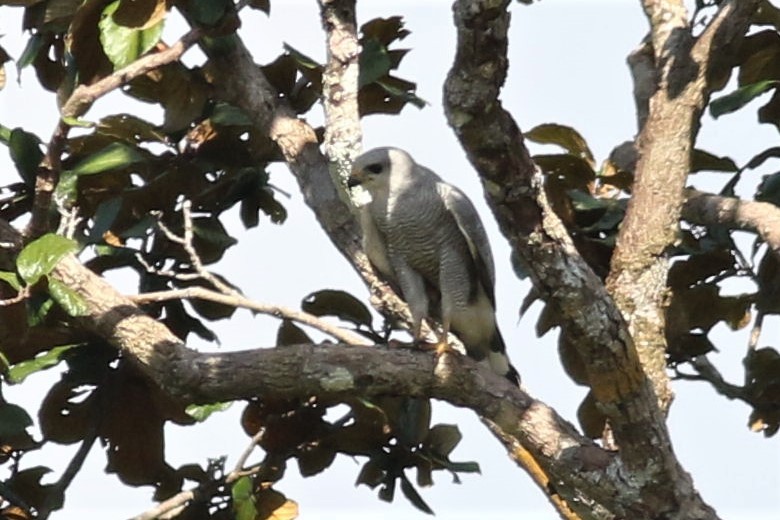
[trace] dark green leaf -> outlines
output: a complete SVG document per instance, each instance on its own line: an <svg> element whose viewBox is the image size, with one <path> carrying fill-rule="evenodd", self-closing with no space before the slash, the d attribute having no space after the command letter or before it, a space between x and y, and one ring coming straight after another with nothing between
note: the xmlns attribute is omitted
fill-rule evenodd
<svg viewBox="0 0 780 520"><path fill-rule="evenodd" d="M767 160L771 158L780 158L780 147L773 147L763 151L755 156L747 163L746 168L750 169L754 169L760 166Z"/></svg>
<svg viewBox="0 0 780 520"><path fill-rule="evenodd" d="M216 403L201 405L187 405L185 412L197 421L202 422L216 412L221 412L227 410L232 404L232 402L219 402L221 403Z"/></svg>
<svg viewBox="0 0 780 520"><path fill-rule="evenodd" d="M443 457L448 457L461 440L462 436L457 425L437 424L431 428L426 439L425 438L424 444L428 449L434 453Z"/></svg>
<svg viewBox="0 0 780 520"><path fill-rule="evenodd" d="M304 331L293 322L285 318L282 322L277 333L276 342L276 346L282 346L302 344L310 344L314 342Z"/></svg>
<svg viewBox="0 0 780 520"><path fill-rule="evenodd" d="M270 15L270 0L250 0L249 5L252 8L260 10L266 14L266 15Z"/></svg>
<svg viewBox="0 0 780 520"><path fill-rule="evenodd" d="M717 98L710 103L710 113L713 118L717 118L722 115L736 111L743 107L757 97L766 92L777 87L780 83L775 80L766 80L742 86L728 95Z"/></svg>
<svg viewBox="0 0 780 520"><path fill-rule="evenodd" d="M552 123L538 125L524 134L525 136L532 141L542 144L554 144L564 148L567 152L588 162L592 168L595 164L595 160L592 153L585 139L575 129L568 126Z"/></svg>
<svg viewBox="0 0 780 520"><path fill-rule="evenodd" d="M476 462L471 461L467 462L453 462L447 461L443 466L448 470L460 473L474 473L481 474L481 470L479 464Z"/></svg>
<svg viewBox="0 0 780 520"><path fill-rule="evenodd" d="M114 197L100 203L93 217L94 222L88 233L89 240L93 243L99 243L103 241L103 235L110 229L122 207L122 198L118 197Z"/></svg>
<svg viewBox="0 0 780 520"><path fill-rule="evenodd" d="M59 235L49 233L29 243L19 254L17 261L17 267L19 274L26 283L30 285L37 283L41 277L48 275L60 260L66 255L78 251L78 244L74 241Z"/></svg>
<svg viewBox="0 0 780 520"><path fill-rule="evenodd" d="M778 172L764 177L758 188L755 198L756 200L764 202L769 202L778 206L780 206L780 172Z"/></svg>
<svg viewBox="0 0 780 520"><path fill-rule="evenodd" d="M17 73L34 62L45 41L45 34L42 32L38 32L30 37L27 42L25 48L16 63L17 67Z"/></svg>
<svg viewBox="0 0 780 520"><path fill-rule="evenodd" d="M700 149L694 149L692 154L691 163L691 173L702 171L725 172L735 172L740 169L730 157L720 157Z"/></svg>
<svg viewBox="0 0 780 520"><path fill-rule="evenodd" d="M9 403L0 404L0 441L17 436L26 430L27 427L32 426L33 422L28 413L21 407L17 405Z"/></svg>
<svg viewBox="0 0 780 520"><path fill-rule="evenodd" d="M253 123L251 120L242 109L220 101L215 107L210 117L210 119L214 124L224 126L249 126Z"/></svg>
<svg viewBox="0 0 780 520"><path fill-rule="evenodd" d="M363 42L359 59L359 88L372 83L388 74L391 68L392 64L386 48L381 43L374 39L368 39Z"/></svg>
<svg viewBox="0 0 780 520"><path fill-rule="evenodd" d="M428 514L433 515L433 511L422 498L416 490L411 482L407 479L405 475L401 474L400 478L401 482L401 489L405 497L418 509Z"/></svg>
<svg viewBox="0 0 780 520"><path fill-rule="evenodd" d="M135 148L119 142L115 142L92 154L77 164L71 171L74 175L90 175L130 165L144 160L144 156L138 152Z"/></svg>
<svg viewBox="0 0 780 520"><path fill-rule="evenodd" d="M201 24L208 26L215 26L222 18L226 12L227 4L227 0L188 0L186 3L188 9L188 13L196 21Z"/></svg>
<svg viewBox="0 0 780 520"><path fill-rule="evenodd" d="M335 290L321 290L308 295L303 299L301 307L305 312L319 316L332 315L353 323L357 325L364 325L370 328L372 321L372 317L370 312L366 306L355 297L343 291Z"/></svg>
<svg viewBox="0 0 780 520"><path fill-rule="evenodd" d="M312 70L321 70L322 66L317 62L311 58L297 50L291 46L285 43L284 48L294 59L297 65L302 68Z"/></svg>
<svg viewBox="0 0 780 520"><path fill-rule="evenodd" d="M11 158L22 179L30 186L34 185L38 167L45 154L40 149L41 141L35 134L27 132L20 128L15 128L10 133L8 145Z"/></svg>
<svg viewBox="0 0 780 520"><path fill-rule="evenodd" d="M382 500L388 502L392 502L394 498L395 489L396 483L395 476L387 475L384 480L383 484L378 493L378 497Z"/></svg>

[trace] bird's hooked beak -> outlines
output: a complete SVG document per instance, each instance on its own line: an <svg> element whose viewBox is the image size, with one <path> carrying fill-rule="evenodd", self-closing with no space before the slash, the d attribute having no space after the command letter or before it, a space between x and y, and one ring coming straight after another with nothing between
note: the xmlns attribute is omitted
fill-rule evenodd
<svg viewBox="0 0 780 520"><path fill-rule="evenodd" d="M360 185L364 182L365 178L365 174L362 169L357 167L353 166L351 172L351 173L347 179L347 184L348 188L352 188Z"/></svg>

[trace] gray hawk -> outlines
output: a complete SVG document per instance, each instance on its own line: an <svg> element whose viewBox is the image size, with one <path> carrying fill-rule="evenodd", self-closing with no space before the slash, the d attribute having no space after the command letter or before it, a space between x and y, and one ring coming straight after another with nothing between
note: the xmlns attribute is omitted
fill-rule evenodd
<svg viewBox="0 0 780 520"><path fill-rule="evenodd" d="M505 344L496 323L495 312L495 268L488 239L478 214L470 200L456 187L445 182L434 172L416 163L408 153L398 148L382 147L365 152L355 160L348 182L349 187L362 186L370 195L372 200L361 208L361 223L364 249L373 265L403 296L409 305L412 314L414 339L420 340L422 320L428 316L441 322L444 343L450 330L461 340L469 356L490 366L493 371L519 385L519 374L507 359Z"/></svg>

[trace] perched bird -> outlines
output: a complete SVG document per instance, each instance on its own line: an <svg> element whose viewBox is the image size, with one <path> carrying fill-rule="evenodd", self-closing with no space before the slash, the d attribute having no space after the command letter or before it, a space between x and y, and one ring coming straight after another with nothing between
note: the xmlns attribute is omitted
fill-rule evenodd
<svg viewBox="0 0 780 520"><path fill-rule="evenodd" d="M413 334L416 340L420 340L422 320L430 316L442 324L442 341L446 343L447 332L453 331L463 343L469 356L479 361L486 361L493 371L519 385L519 375L507 358L504 341L497 327L495 315L495 270L491 251L485 230L472 203L458 188L445 182L434 172L416 163L408 153L398 148L382 147L365 152L355 160L348 182L348 187L361 186L371 195L372 201L362 207L361 222L365 250L374 267L399 291L410 306L413 322Z"/></svg>

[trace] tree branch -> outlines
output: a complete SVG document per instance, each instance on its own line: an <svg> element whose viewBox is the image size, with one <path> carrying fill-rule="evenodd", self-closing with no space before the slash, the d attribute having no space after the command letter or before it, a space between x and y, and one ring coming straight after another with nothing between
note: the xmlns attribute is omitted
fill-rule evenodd
<svg viewBox="0 0 780 520"><path fill-rule="evenodd" d="M141 57L130 64L90 85L81 84L76 88L60 110L61 116L47 146L47 151L38 170L31 219L25 232L28 237L35 238L45 233L50 229L49 216L53 194L59 180L60 173L62 169L61 158L70 128L70 120L83 116L96 100L119 87L140 76L163 65L177 61L202 35L202 30L194 28L172 45L158 52Z"/></svg>
<svg viewBox="0 0 780 520"><path fill-rule="evenodd" d="M207 72L217 91L227 101L243 109L261 130L267 133L278 145L291 171L298 183L305 202L312 210L323 229L335 246L347 259L366 283L370 292L372 305L384 315L396 317L411 324L408 307L375 273L362 249L359 225L330 175L328 159L320 152L314 129L296 115L285 101L279 98L278 94L255 64L250 54L241 41L237 40L229 51L210 57L211 69Z"/></svg>
<svg viewBox="0 0 780 520"><path fill-rule="evenodd" d="M536 288L549 304L557 305L566 332L578 338L574 344L586 364L588 378L600 409L609 419L625 465L636 482L642 482L642 494L647 501L652 494L660 516L672 518L716 518L715 512L703 502L694 489L689 476L680 466L672 451L669 436L652 390L639 362L633 342L620 313L599 279L578 254L563 225L551 210L542 188L542 178L525 147L523 136L513 119L502 107L498 97L506 76L507 58L508 1L458 0L454 7L458 38L457 54L445 86L445 108L449 121L472 163L480 174L488 201L502 230L529 272Z"/></svg>
<svg viewBox="0 0 780 520"><path fill-rule="evenodd" d="M691 152L698 132L700 116L708 100L711 76L748 29L750 13L756 9L756 1L725 2L700 36L694 37L682 0L642 0L650 26L651 57L648 48L635 52L629 60L634 78L638 107L643 107L648 94L646 118L640 109L640 132L635 142L639 155L631 197L617 240L607 287L626 318L645 372L652 382L661 409L667 411L673 397L666 368L665 310L668 300L666 279L670 265L665 253L676 240L681 211L685 198L683 190L689 173ZM646 84L655 77L655 86Z"/></svg>
<svg viewBox="0 0 780 520"><path fill-rule="evenodd" d="M727 228L755 232L769 247L776 255L780 255L780 209L774 204L763 202L744 200L734 197L727 197L705 193L692 189L688 189L686 201L682 208L682 218L694 224L709 225L721 225Z"/></svg>
<svg viewBox="0 0 780 520"><path fill-rule="evenodd" d="M200 299L235 307L248 309L260 313L280 318L287 319L312 327L325 333L342 342L355 345L366 345L370 343L364 336L339 327L311 314L282 306L254 301L239 294L226 294L208 289L204 287L196 286L180 289L152 292L126 296L136 304L165 301L175 299Z"/></svg>
<svg viewBox="0 0 780 520"><path fill-rule="evenodd" d="M326 122L325 126L324 147L327 155L336 168L334 179L343 186L354 160L360 152L362 135L358 105L359 75L359 49L355 11L355 0L319 0L322 23L326 36L327 61L323 75L323 104Z"/></svg>

